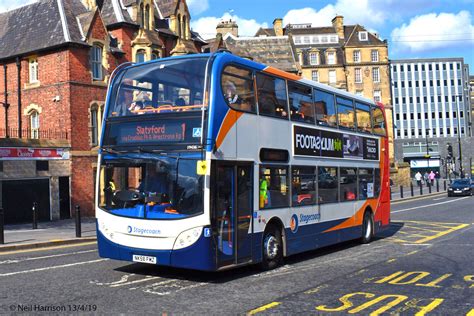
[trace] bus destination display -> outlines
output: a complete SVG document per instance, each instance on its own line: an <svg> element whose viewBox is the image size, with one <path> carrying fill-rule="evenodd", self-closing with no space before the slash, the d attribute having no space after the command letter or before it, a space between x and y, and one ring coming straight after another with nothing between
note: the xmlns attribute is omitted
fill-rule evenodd
<svg viewBox="0 0 474 316"><path fill-rule="evenodd" d="M108 131L108 135L106 145L133 145L156 144L183 143L199 143L201 135L200 120L196 119L184 120L158 120L148 121L128 122L117 124L110 124Z"/></svg>
<svg viewBox="0 0 474 316"><path fill-rule="evenodd" d="M293 129L294 143L293 147L294 155L353 159L378 160L379 155L378 140L362 136L316 129L299 126L294 125Z"/></svg>

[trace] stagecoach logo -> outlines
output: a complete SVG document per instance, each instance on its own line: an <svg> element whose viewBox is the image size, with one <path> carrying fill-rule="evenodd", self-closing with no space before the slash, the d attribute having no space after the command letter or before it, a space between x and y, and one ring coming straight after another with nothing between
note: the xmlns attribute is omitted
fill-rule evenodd
<svg viewBox="0 0 474 316"><path fill-rule="evenodd" d="M298 216L295 214L293 214L290 221L290 228L292 232L292 233L296 233L298 229Z"/></svg>
<svg viewBox="0 0 474 316"><path fill-rule="evenodd" d="M131 226L127 226L127 232L130 234L134 234L146 236L153 235L160 235L161 233L162 232L158 229L155 229L143 228Z"/></svg>

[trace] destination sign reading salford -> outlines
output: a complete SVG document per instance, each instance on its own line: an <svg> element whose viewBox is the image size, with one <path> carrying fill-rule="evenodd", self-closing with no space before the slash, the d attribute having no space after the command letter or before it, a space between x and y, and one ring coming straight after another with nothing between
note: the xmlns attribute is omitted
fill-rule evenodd
<svg viewBox="0 0 474 316"><path fill-rule="evenodd" d="M305 156L326 157L352 159L379 160L379 147L377 139L344 133L322 130L293 125L294 146L293 151L295 155Z"/></svg>

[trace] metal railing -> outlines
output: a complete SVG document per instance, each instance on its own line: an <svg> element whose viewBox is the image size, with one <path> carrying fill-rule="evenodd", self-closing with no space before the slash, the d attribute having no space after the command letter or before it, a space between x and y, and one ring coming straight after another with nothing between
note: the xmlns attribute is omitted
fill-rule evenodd
<svg viewBox="0 0 474 316"><path fill-rule="evenodd" d="M18 128L8 128L8 130L4 128L0 128L0 138L13 138L36 139L47 139L54 140L52 139L69 140L69 135L67 131L60 131L53 129L34 129L28 128L19 130Z"/></svg>

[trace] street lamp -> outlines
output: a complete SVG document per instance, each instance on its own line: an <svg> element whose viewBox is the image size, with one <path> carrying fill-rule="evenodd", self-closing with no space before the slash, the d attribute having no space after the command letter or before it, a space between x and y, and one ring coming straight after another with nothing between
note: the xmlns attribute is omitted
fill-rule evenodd
<svg viewBox="0 0 474 316"><path fill-rule="evenodd" d="M462 164L462 150L461 139L460 135L461 135L460 115L459 102L462 97L462 95L456 95L456 100L457 100L456 104L457 110L457 122L458 128L457 135L458 139L459 157L460 164L459 169L460 174L461 178L464 178L464 174Z"/></svg>

